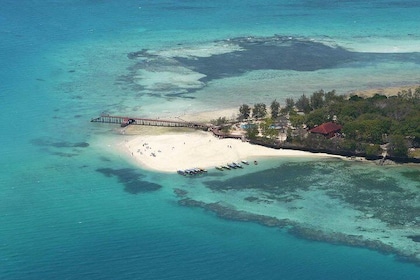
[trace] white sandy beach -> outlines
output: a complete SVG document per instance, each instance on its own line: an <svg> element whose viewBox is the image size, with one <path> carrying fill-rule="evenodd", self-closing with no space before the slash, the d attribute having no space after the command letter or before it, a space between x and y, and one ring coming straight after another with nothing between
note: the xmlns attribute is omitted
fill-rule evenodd
<svg viewBox="0 0 420 280"><path fill-rule="evenodd" d="M246 160L251 161L265 157L279 157L283 156L292 157L334 157L333 155L321 154L316 154L307 152L291 150L278 150L251 144L234 139L219 139L210 132L195 131L184 133L175 133L156 135L147 135L135 136L134 138L123 143L126 150L141 167L162 172L175 172L180 169L197 168L210 168L236 161Z"/></svg>

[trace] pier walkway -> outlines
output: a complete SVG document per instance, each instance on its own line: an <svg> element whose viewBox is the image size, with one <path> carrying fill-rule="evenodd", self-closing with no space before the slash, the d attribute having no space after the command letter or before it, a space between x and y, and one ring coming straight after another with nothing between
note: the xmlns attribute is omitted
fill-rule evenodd
<svg viewBox="0 0 420 280"><path fill-rule="evenodd" d="M119 124L123 127L130 125L140 125L151 126L172 127L185 127L197 129L207 129L210 127L208 124L183 121L178 121L166 120L156 119L138 118L119 116L102 115L99 117L91 119L91 122L108 123L115 124Z"/></svg>

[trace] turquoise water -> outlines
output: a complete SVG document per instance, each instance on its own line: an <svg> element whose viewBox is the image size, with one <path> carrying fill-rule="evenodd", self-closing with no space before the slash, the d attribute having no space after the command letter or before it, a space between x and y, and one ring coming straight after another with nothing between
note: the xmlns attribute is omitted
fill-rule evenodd
<svg viewBox="0 0 420 280"><path fill-rule="evenodd" d="M314 71L277 70L263 69L212 81L199 90L171 98L157 92L148 95L138 84L148 83L148 79L132 80L139 72L129 72L135 63L127 57L128 53L144 49L174 52L176 48L186 49L209 45L212 41L245 36L271 36L277 34L336 44L357 52L377 51L381 53L419 51L418 16L420 5L415 1L258 1L213 1L209 3L193 1L28 1L3 0L0 9L0 56L2 61L0 91L1 116L0 175L0 279L326 279L417 279L420 275L418 266L398 261L391 255L384 255L374 251L299 239L283 231L254 224L223 220L207 211L179 206L172 188L187 186L193 188L195 183L175 175L160 174L141 170L105 148L100 139L121 137L109 126L93 125L88 120L103 111L142 116L172 116L182 108L183 113L236 106L242 102L269 102L319 89L337 89L341 94L353 89L418 83L419 64L416 56L399 60L393 57ZM399 184L405 184L407 179L399 176Z"/></svg>

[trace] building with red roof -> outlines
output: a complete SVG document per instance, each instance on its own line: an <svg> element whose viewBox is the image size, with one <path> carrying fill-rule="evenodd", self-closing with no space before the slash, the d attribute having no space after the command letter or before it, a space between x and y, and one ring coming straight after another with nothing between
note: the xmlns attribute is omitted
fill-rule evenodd
<svg viewBox="0 0 420 280"><path fill-rule="evenodd" d="M310 133L321 134L328 138L335 136L335 134L340 132L342 128L343 127L333 122L328 122L320 125L311 129L310 132Z"/></svg>

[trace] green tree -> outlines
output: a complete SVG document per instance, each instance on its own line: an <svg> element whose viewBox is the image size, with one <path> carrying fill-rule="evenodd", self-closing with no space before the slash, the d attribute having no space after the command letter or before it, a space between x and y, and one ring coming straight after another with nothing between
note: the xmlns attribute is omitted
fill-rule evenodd
<svg viewBox="0 0 420 280"><path fill-rule="evenodd" d="M266 106L264 103L259 103L255 104L253 109L252 111L252 115L253 117L258 119L263 118L267 115L267 111Z"/></svg>
<svg viewBox="0 0 420 280"><path fill-rule="evenodd" d="M292 98L286 98L285 102L286 104L285 108L289 111L292 110L293 110L293 109L295 105L294 99Z"/></svg>
<svg viewBox="0 0 420 280"><path fill-rule="evenodd" d="M311 110L310 101L308 97L307 98L305 94L303 94L296 102L295 104L298 109L302 111L306 114L310 112Z"/></svg>
<svg viewBox="0 0 420 280"><path fill-rule="evenodd" d="M405 118L404 122L400 123L396 123L394 129L396 133L394 134L398 134L412 137L416 138L420 138L420 113L416 114L418 115L413 115L406 118Z"/></svg>
<svg viewBox="0 0 420 280"><path fill-rule="evenodd" d="M279 117L280 109L280 103L276 100L274 100L271 104L270 108L271 110L271 118L274 119L278 118Z"/></svg>
<svg viewBox="0 0 420 280"><path fill-rule="evenodd" d="M306 124L310 127L314 127L328 121L330 116L329 115L326 109L327 108L321 108L311 112L310 114L306 115L306 121L305 119Z"/></svg>
<svg viewBox="0 0 420 280"><path fill-rule="evenodd" d="M382 150L378 144L371 144L366 146L365 151L367 156L377 156L381 154Z"/></svg>
<svg viewBox="0 0 420 280"><path fill-rule="evenodd" d="M354 152L356 150L357 146L357 142L355 140L344 138L346 139L341 140L339 144L340 149L342 149L346 151L349 151Z"/></svg>
<svg viewBox="0 0 420 280"><path fill-rule="evenodd" d="M353 120L362 114L361 113L360 108L357 103L351 102L350 103L346 103L341 106L339 113L338 111L339 119L344 120Z"/></svg>
<svg viewBox="0 0 420 280"><path fill-rule="evenodd" d="M286 134L287 132L286 142L293 142L292 131L292 130L290 127L288 128Z"/></svg>
<svg viewBox="0 0 420 280"><path fill-rule="evenodd" d="M244 104L240 106L239 111L240 115L239 113L239 119L241 120L248 119L250 115L251 111L250 105L249 107L247 104Z"/></svg>
<svg viewBox="0 0 420 280"><path fill-rule="evenodd" d="M306 119L305 116L296 114L291 114L289 119L292 125L292 126L296 127L300 127L301 126L305 123Z"/></svg>
<svg viewBox="0 0 420 280"><path fill-rule="evenodd" d="M319 90L319 91L313 93L310 98L310 103L313 110L321 108L324 106L324 96L325 94L323 90Z"/></svg>
<svg viewBox="0 0 420 280"><path fill-rule="evenodd" d="M285 107L281 108L280 111L281 114L285 114L289 113L294 112L294 109L295 103L293 98L286 98L285 103Z"/></svg>
<svg viewBox="0 0 420 280"><path fill-rule="evenodd" d="M343 131L346 136L347 137L361 141L370 143L381 144L383 141L383 135L389 133L389 129L391 125L391 122L385 119L366 119L360 118L356 120L346 123L343 127Z"/></svg>
<svg viewBox="0 0 420 280"><path fill-rule="evenodd" d="M220 126L228 123L228 119L227 121L226 117L217 117L219 118L209 121L213 124L217 126Z"/></svg>
<svg viewBox="0 0 420 280"><path fill-rule="evenodd" d="M403 136L399 135L393 135L392 137L391 135L390 142L388 147L388 151L390 155L400 157L407 157L408 155L408 147L406 141Z"/></svg>
<svg viewBox="0 0 420 280"><path fill-rule="evenodd" d="M364 100L364 98L360 97L357 95L353 95L348 99L351 101L357 101L355 102L360 101Z"/></svg>
<svg viewBox="0 0 420 280"><path fill-rule="evenodd" d="M259 133L258 125L250 122L248 122L245 129L246 133L246 137L251 140L256 139Z"/></svg>
<svg viewBox="0 0 420 280"><path fill-rule="evenodd" d="M333 90L326 93L325 94L324 98L325 104L330 105L341 102L344 100L344 96L342 95L337 95L335 90Z"/></svg>
<svg viewBox="0 0 420 280"><path fill-rule="evenodd" d="M271 139L275 139L278 135L278 132L273 126L274 123L272 119L268 118L266 120L260 123L260 125L261 131L263 136Z"/></svg>
<svg viewBox="0 0 420 280"><path fill-rule="evenodd" d="M342 129L342 131L347 139L351 139L358 140L360 139L358 123L354 121L350 121L345 123Z"/></svg>

